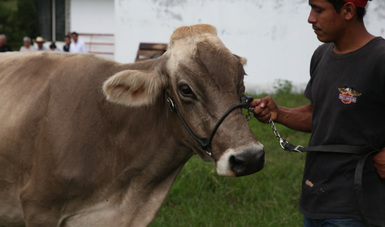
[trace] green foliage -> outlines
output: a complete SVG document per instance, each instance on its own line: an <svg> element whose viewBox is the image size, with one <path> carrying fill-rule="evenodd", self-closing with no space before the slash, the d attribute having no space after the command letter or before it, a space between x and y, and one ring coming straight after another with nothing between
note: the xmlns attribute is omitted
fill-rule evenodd
<svg viewBox="0 0 385 227"><path fill-rule="evenodd" d="M290 94L292 91L293 86L291 81L287 80L280 79L276 79L275 82L274 87L276 95L277 94Z"/></svg>
<svg viewBox="0 0 385 227"><path fill-rule="evenodd" d="M258 122L254 117L249 123L253 133L265 147L266 157L266 165L263 170L253 175L237 178L220 177L216 174L214 163L205 163L197 155L190 159L178 176L166 200L151 225L152 227L165 226L237 226L270 227L302 226L302 216L297 209L301 182L305 158L304 154L286 152L281 149L269 125ZM311 134L291 130L281 125L276 126L283 137L292 143L306 146ZM272 94L278 105L293 107L308 104L307 100L300 94ZM265 95L253 96L259 99Z"/></svg>
<svg viewBox="0 0 385 227"><path fill-rule="evenodd" d="M0 34L5 34L7 37L7 43L11 46L14 51L18 50L23 44L23 37L28 36L32 38L37 37L37 23L36 0L0 0Z"/></svg>

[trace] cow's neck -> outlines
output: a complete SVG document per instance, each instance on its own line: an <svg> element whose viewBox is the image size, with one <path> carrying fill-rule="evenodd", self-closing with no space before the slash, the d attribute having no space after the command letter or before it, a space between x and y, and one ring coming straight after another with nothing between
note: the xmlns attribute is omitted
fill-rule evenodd
<svg viewBox="0 0 385 227"><path fill-rule="evenodd" d="M111 119L118 126L115 132L116 137L111 139L116 139L121 149L113 154L117 156L115 159L115 169L111 171L112 179L106 191L116 191L110 195L113 198L117 196L121 198L121 207L125 207L127 217L134 218L129 222L140 224L135 221L147 220L151 220L161 205L168 193L177 175L187 160L191 157L192 153L190 149L179 144L175 134L179 132L173 127L181 127L180 123L171 113L167 113L168 109L165 97L161 96L155 103L150 106L133 109L119 106L117 112L116 119ZM122 117L128 119L124 122L121 121ZM140 201L140 205L132 201Z"/></svg>

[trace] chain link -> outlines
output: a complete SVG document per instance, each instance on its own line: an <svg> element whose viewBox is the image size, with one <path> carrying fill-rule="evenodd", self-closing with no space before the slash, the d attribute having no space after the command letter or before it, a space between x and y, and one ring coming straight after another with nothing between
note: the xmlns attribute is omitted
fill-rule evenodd
<svg viewBox="0 0 385 227"><path fill-rule="evenodd" d="M274 134L279 142L280 145L282 149L286 150L285 145L288 144L288 141L287 141L281 137L275 125L273 120L271 119L269 119L269 123L272 129Z"/></svg>
<svg viewBox="0 0 385 227"><path fill-rule="evenodd" d="M249 107L247 112L246 119L248 123L251 118L251 112L253 112L254 108L253 107Z"/></svg>
<svg viewBox="0 0 385 227"><path fill-rule="evenodd" d="M269 123L272 130L275 136L279 142L280 147L285 150L292 150L289 148L285 146L289 144L289 142L288 141L283 138L282 138L277 129L275 125L273 120L271 119L270 118L268 123ZM249 123L251 112L253 112L254 108L250 107L249 106L246 118ZM294 148L294 151L298 152L302 152L298 149L301 148L303 147L300 145L299 145Z"/></svg>

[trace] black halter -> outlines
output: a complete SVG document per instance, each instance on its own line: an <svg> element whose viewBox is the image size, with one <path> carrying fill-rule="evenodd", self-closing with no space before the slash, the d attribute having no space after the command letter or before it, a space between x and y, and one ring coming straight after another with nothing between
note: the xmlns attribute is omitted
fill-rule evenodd
<svg viewBox="0 0 385 227"><path fill-rule="evenodd" d="M193 138L197 141L210 157L212 157L212 153L209 151L211 148L211 143L216 132L221 124L230 113L234 110L238 108L242 108L249 109L249 104L253 99L253 97L249 96L242 96L240 101L242 102L229 108L219 120L213 130L210 137L208 138L201 138L196 135L191 129L186 122L180 113L177 106L171 97L167 94L167 99L168 105L171 111L176 112L177 115L187 130Z"/></svg>

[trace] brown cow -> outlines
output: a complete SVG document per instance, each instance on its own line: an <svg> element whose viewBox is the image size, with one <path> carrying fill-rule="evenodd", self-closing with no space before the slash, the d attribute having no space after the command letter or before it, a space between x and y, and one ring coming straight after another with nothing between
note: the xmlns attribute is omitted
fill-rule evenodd
<svg viewBox="0 0 385 227"><path fill-rule="evenodd" d="M243 77L244 73L240 58L232 54L217 37L215 28L207 24L178 28L172 35L167 52L157 59L131 64L121 64L91 55L55 53L38 53L25 55L18 53L5 53L0 55L0 226L54 226L146 226L152 220L168 193L176 176L189 158L194 154L200 155L202 159L215 161L218 175L229 176L240 176L253 173L263 168L264 162L263 146L254 137L240 108L234 108L220 124L209 146L202 146L195 137L209 137L218 122L228 109L239 103L244 93Z"/></svg>

